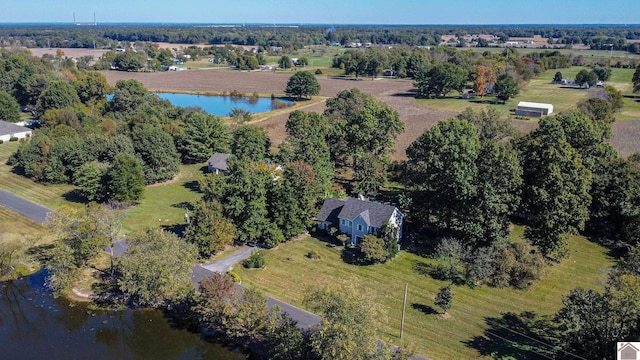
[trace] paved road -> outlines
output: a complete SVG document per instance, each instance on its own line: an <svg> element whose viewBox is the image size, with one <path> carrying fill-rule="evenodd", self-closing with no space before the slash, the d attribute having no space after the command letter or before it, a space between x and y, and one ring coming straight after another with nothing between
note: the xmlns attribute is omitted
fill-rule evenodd
<svg viewBox="0 0 640 360"><path fill-rule="evenodd" d="M199 282L206 277L210 276L214 272L225 272L229 270L236 264L249 257L252 253L259 249L254 247L244 246L229 256L221 260L212 263L195 265L192 269L192 281L197 289L199 286ZM266 296L268 306L271 308L277 305L294 320L297 321L298 325L301 329L306 329L320 322L321 318L316 315L279 300ZM242 290L242 285L238 287Z"/></svg>
<svg viewBox="0 0 640 360"><path fill-rule="evenodd" d="M0 206L4 206L28 218L40 223L45 223L47 215L51 210L47 208L12 194L4 190L0 190Z"/></svg>
<svg viewBox="0 0 640 360"><path fill-rule="evenodd" d="M226 257L221 260L206 264L199 265L209 271L216 272L225 272L230 270L234 265L247 258L251 256L253 252L259 250L259 248L247 246L245 245L240 249L236 251L232 254Z"/></svg>

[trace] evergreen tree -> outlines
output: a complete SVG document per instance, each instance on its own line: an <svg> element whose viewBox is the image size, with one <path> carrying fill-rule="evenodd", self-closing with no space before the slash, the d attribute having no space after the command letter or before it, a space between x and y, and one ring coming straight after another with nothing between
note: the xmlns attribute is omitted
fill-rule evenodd
<svg viewBox="0 0 640 360"><path fill-rule="evenodd" d="M231 131L221 118L212 115L208 115L197 112L191 112L185 119L185 125L183 134L179 141L179 149L182 154L183 160L188 163L196 163L206 161L214 152L225 153L230 152Z"/></svg>
<svg viewBox="0 0 640 360"><path fill-rule="evenodd" d="M446 287L441 287L438 292L434 300L434 304L442 309L444 314L451 308L452 296L451 285L447 285Z"/></svg>
<svg viewBox="0 0 640 360"><path fill-rule="evenodd" d="M133 202L141 198L145 188L145 181L142 167L139 161L131 155L126 153L120 153L115 158L111 166L106 173L107 195L108 198L123 202Z"/></svg>

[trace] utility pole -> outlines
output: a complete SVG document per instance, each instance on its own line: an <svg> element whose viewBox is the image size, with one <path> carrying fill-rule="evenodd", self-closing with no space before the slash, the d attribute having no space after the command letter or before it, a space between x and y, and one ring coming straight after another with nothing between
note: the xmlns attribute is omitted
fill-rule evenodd
<svg viewBox="0 0 640 360"><path fill-rule="evenodd" d="M401 326L400 335L400 339L404 338L403 337L403 333L405 316L406 305L407 299L408 287L408 283L405 283L405 289L402 314Z"/></svg>

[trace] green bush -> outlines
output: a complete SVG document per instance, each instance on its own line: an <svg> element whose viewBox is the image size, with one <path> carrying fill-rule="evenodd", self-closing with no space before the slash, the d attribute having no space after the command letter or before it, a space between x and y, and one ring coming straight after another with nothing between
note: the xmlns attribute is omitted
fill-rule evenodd
<svg viewBox="0 0 640 360"><path fill-rule="evenodd" d="M315 73L316 75L320 75L322 74L322 70L320 69L316 69Z"/></svg>
<svg viewBox="0 0 640 360"><path fill-rule="evenodd" d="M255 252L248 258L243 262L243 266L248 269L255 268L261 268L265 265L265 261L263 253L260 251L256 251L258 252Z"/></svg>
<svg viewBox="0 0 640 360"><path fill-rule="evenodd" d="M0 140L0 144L4 143L4 141L2 140Z"/></svg>
<svg viewBox="0 0 640 360"><path fill-rule="evenodd" d="M12 137L8 140L11 142L15 142L19 140L17 137Z"/></svg>

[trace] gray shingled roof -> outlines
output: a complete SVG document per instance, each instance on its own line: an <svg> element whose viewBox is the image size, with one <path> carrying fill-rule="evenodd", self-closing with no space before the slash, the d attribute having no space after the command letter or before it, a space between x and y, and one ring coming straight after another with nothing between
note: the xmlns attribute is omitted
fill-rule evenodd
<svg viewBox="0 0 640 360"><path fill-rule="evenodd" d="M362 214L363 219L368 223L368 225L376 228L381 227L384 223L390 219L395 209L393 206L376 203L368 201L364 201L353 198L347 198L343 207L338 216L340 218L351 220L355 219L357 216Z"/></svg>
<svg viewBox="0 0 640 360"><path fill-rule="evenodd" d="M392 206L366 201L359 200L354 198L348 198L344 201L331 198L327 198L322 207L317 219L320 221L327 221L337 223L340 218L351 220L355 219L358 215L362 216L366 223L370 226L378 228L391 218L396 208Z"/></svg>
<svg viewBox="0 0 640 360"><path fill-rule="evenodd" d="M31 131L31 129L8 122L1 120L0 121L0 135L8 135L27 131Z"/></svg>
<svg viewBox="0 0 640 360"><path fill-rule="evenodd" d="M208 164L213 167L223 171L227 171L228 169L227 159L231 156L233 156L231 154L219 153L214 153L208 160Z"/></svg>
<svg viewBox="0 0 640 360"><path fill-rule="evenodd" d="M317 220L324 222L324 221L328 221L337 224L339 220L338 219L338 215L342 209L342 208L345 203L344 201L339 200L331 198L327 198L324 202L319 214Z"/></svg>

